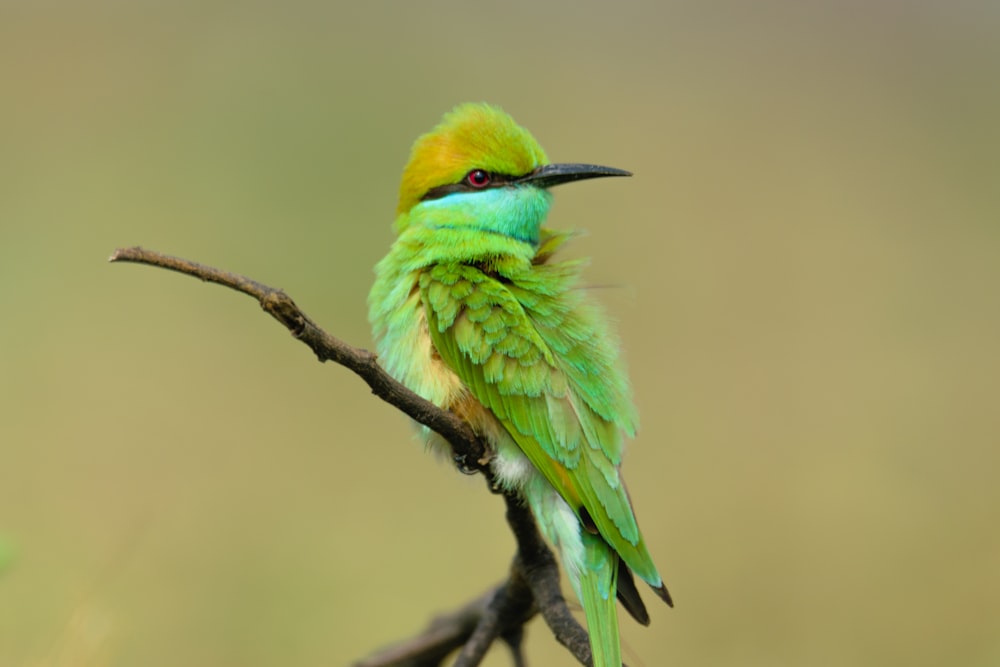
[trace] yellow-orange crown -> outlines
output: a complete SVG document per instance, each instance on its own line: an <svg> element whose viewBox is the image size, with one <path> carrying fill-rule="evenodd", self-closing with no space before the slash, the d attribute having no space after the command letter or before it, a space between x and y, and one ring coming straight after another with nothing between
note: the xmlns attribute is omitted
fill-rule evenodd
<svg viewBox="0 0 1000 667"><path fill-rule="evenodd" d="M409 160L403 174L397 212L401 214L408 212L431 188L459 182L470 171L477 169L513 176L521 176L548 162L546 155L532 135L498 107L483 103L465 103L445 114L441 122L430 132L419 137L414 143Z"/></svg>

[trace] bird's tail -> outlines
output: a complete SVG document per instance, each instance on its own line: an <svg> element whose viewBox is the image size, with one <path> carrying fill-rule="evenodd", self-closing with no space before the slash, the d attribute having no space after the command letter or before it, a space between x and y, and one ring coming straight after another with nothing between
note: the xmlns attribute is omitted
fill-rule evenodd
<svg viewBox="0 0 1000 667"><path fill-rule="evenodd" d="M580 573L578 590L585 613L592 652L594 667L621 667L622 663L616 605L616 593L619 565L619 557L600 536L581 531L585 554L584 567Z"/></svg>

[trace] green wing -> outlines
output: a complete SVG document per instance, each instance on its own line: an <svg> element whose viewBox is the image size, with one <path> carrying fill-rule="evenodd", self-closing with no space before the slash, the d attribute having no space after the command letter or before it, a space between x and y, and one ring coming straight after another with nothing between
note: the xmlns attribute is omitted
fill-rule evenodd
<svg viewBox="0 0 1000 667"><path fill-rule="evenodd" d="M663 585L642 539L617 469L622 457L623 433L634 434L635 418L625 379L617 366L615 347L604 331L596 314L588 310L571 287L578 271L578 262L539 265L500 277L466 264L441 264L428 268L421 277L420 287L432 340L443 361L459 376L477 400L493 412L532 463L580 516L584 526L597 530L633 571L655 587Z"/></svg>

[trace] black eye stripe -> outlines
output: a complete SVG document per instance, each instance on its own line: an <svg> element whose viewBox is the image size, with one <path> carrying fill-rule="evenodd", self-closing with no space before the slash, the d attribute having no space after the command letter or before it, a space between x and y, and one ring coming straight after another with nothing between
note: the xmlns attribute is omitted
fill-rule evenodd
<svg viewBox="0 0 1000 667"><path fill-rule="evenodd" d="M421 197L421 201L431 200L441 198L450 194L465 192L477 192L497 187L501 187L515 181L517 177L479 169L473 169L465 174L459 182L438 186L430 189ZM471 185L468 181L469 177L476 171L481 171L485 173L488 178L488 183L478 187Z"/></svg>

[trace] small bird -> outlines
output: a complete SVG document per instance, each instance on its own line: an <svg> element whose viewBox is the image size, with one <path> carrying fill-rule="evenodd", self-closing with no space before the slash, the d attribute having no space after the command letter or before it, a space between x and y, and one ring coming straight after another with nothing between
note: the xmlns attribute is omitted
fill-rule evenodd
<svg viewBox="0 0 1000 667"><path fill-rule="evenodd" d="M618 345L603 315L578 284L583 261L553 261L553 255L574 233L543 228L551 203L551 186L597 177L630 176L628 171L587 164L552 164L532 135L498 107L480 103L458 105L430 132L416 139L402 177L393 246L375 268L376 279L367 301L380 363L390 375L429 401L462 417L491 447L493 474L506 489L516 491L531 509L544 535L554 544L585 613L595 667L621 667L621 656L615 598L643 626L650 620L631 573L648 583L669 606L673 603L641 535L619 470L625 439L636 435L637 417L628 382L618 358ZM422 434L432 447L445 446L441 438L426 428Z"/></svg>

